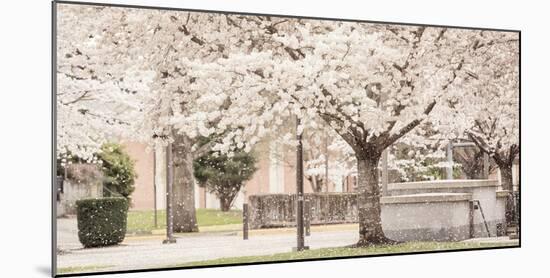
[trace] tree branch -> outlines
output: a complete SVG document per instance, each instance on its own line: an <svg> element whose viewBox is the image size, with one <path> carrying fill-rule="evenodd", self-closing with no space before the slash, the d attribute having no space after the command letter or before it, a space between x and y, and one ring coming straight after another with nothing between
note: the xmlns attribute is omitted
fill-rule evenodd
<svg viewBox="0 0 550 278"><path fill-rule="evenodd" d="M389 136L379 144L379 147L381 147L380 151L384 150L386 148L402 137L413 129L417 126L422 122L422 119L415 119L402 128L396 133L390 136ZM434 99L425 109L423 114L425 115L429 115L437 103ZM383 138L382 136L378 138Z"/></svg>
<svg viewBox="0 0 550 278"><path fill-rule="evenodd" d="M201 146L197 149L193 151L192 150L192 155L193 159L196 159L204 155L208 152L211 151L217 142L214 140L212 140L207 143Z"/></svg>

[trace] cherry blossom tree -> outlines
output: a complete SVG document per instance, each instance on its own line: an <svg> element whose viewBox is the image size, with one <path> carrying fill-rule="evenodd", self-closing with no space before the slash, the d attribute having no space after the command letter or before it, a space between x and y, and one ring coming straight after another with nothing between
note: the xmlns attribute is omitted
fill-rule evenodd
<svg viewBox="0 0 550 278"><path fill-rule="evenodd" d="M353 175L355 168L355 163L353 153L351 149L334 131L324 126L320 129L315 129L309 128L304 130L302 138L303 143L304 161L304 173L305 177L310 183L314 192L329 192L329 183L332 183L335 188L338 184L342 184L344 178Z"/></svg>
<svg viewBox="0 0 550 278"><path fill-rule="evenodd" d="M82 97L78 100L85 100L93 96L82 89L85 83L93 83L90 87L97 91L101 88L96 80L108 80L100 83L116 84L129 78L128 70L132 69L143 72L150 72L151 79L143 94L134 94L135 90L129 90L133 95L126 99L121 99L112 88L103 89L104 98L122 107L118 109L103 102L95 103L86 102L85 111L101 111L93 114L89 113L80 117L66 117L57 121L63 125L71 123L69 118L74 119L75 124L66 129L77 133L64 136L79 146L87 141L79 140L79 133L95 133L91 137L95 140L91 146L96 148L103 142L113 137L141 141L162 146L169 142L175 142L175 188L174 192L175 208L174 226L176 232L197 231L194 203L194 189L192 177L192 154L188 145L192 144L188 138L173 131L171 127L170 118L174 109L182 109L176 104L183 99L175 95L173 88L177 88L172 73L180 71L170 63L177 60L173 54L179 50L176 46L188 47L190 51L198 49L189 47L191 42L197 39L174 42L176 37L181 33L174 22L177 18L167 12L146 10L124 9L111 7L77 6L59 4L59 39L60 45L59 69L67 68L71 71L79 70L88 75L78 77L79 83L71 79L65 83L77 89ZM116 125L109 129L103 121L94 121L93 115L104 116L124 111L126 121L115 120ZM61 81L58 88L58 100L69 91ZM97 129L89 125L82 128L74 127L89 122L97 123ZM71 142L60 141L62 145L71 146ZM116 135L107 138L110 131ZM129 84L137 83L129 79ZM132 106L124 105L131 102ZM100 95L96 92L93 97ZM78 108L77 112L84 109Z"/></svg>
<svg viewBox="0 0 550 278"><path fill-rule="evenodd" d="M317 121L311 122L302 134L303 155L304 169L304 177L309 183L313 192L329 192L329 182L336 186L342 183L344 178L355 174L355 164L353 152L349 147L332 128L328 127L322 120L317 119ZM290 139L295 133L295 126L291 125L280 132L280 136L271 136L266 139L277 151L271 152L270 157L277 163L282 164L295 170L295 164L296 142Z"/></svg>
<svg viewBox="0 0 550 278"><path fill-rule="evenodd" d="M503 112L502 96L515 93L513 80L507 77L494 79L494 73L482 64L495 62L485 58L497 47L510 40L510 34L497 32L442 28L281 18L268 16L252 16L166 11L103 8L93 20L102 19L109 28L96 28L95 33L81 32L82 44L98 41L104 53L102 67L116 69L97 76L111 80L117 85L125 79L127 69L136 69L132 72L153 72L149 96L140 100L137 111L146 115L140 123L140 135L149 140L175 143L176 209L182 217L176 216L175 227L196 226L187 213L194 211L192 169L192 158L204 151L219 151L231 156L235 150L249 150L264 137L278 135L299 117L298 134L315 127L321 121L340 137L353 154L358 178L360 238L358 246L393 242L384 236L380 215L380 194L377 169L382 152L428 121L433 121L437 127L445 113L436 111L441 107L456 111L467 103L456 101L465 91L478 93L481 101L495 107L497 113L509 113L511 120L502 124L508 127L514 119L513 111ZM511 154L518 151L505 140L496 140L494 145L480 135L494 128L492 122L485 126L469 129L467 133L489 152L495 154L505 146ZM195 143L198 136L219 136L218 144L197 148ZM483 89L496 96L496 100L480 96ZM497 52L494 59L508 61ZM465 113L462 118L471 120L473 114ZM291 142L292 134L282 136Z"/></svg>
<svg viewBox="0 0 550 278"><path fill-rule="evenodd" d="M397 171L400 175L400 181L410 181L433 180L442 178L442 169L448 166L445 160L446 155L444 150L448 140L444 139L437 133L434 134L433 127L431 127L427 121L403 137L399 142L388 147L388 165L389 169Z"/></svg>
<svg viewBox="0 0 550 278"><path fill-rule="evenodd" d="M60 130L59 148L86 149L87 153L81 152L76 155L88 155L98 150L101 143L110 139L108 131L103 121L93 121L93 115L108 116L115 112L117 126L111 130L115 136L146 142L162 146L173 142L174 154L174 190L175 210L174 222L175 232L197 231L194 201L194 184L192 172L192 159L209 151L210 145L197 148L197 135L210 135L211 123L221 116L219 105L224 105L224 95L211 95L207 98L200 92L185 89L195 82L195 77L189 76L182 60L191 57L207 62L224 57L237 50L244 53L269 47L269 41L264 39L271 36L270 29L287 21L272 22L269 17L251 17L247 16L137 9L125 9L113 7L82 6L59 4L59 29L67 43L60 44L60 58L73 58L66 53L75 52L78 59L63 61L59 66L70 69L69 74L76 69L83 71L87 76L77 77L85 83L118 84L127 79L132 86L140 83L129 79L129 71L151 73L147 92L139 97L123 99L113 97L115 90L105 88L105 98L122 107L118 110L101 102L84 109L78 108L65 112L60 110L60 116L73 111L101 111L93 114L88 113L82 117L64 116L57 121L66 127ZM81 85L71 79L67 82L68 86L78 87L79 95L67 99L90 98ZM203 113L203 103L219 111L212 113ZM58 84L58 101L60 94L68 94L64 84ZM87 122L97 123L97 127L88 125L83 128L76 128ZM119 120L119 112L124 112L126 121ZM122 87L122 91L132 93L137 90ZM79 139L79 137L94 138L89 142ZM126 124L131 124L133 128L131 132ZM64 135L64 131L78 133ZM75 124L69 126L71 118Z"/></svg>
<svg viewBox="0 0 550 278"><path fill-rule="evenodd" d="M98 47L100 41L91 31L98 27L91 18L96 19L100 22L109 20L110 14L99 13L92 9L83 9L79 11L80 16L68 9L62 8L58 10L57 49L57 91L56 95L57 135L57 154L59 158L74 156L87 161L96 161L94 154L100 152L103 144L122 135L127 136L131 135L135 129L134 122L141 117L137 108L141 99L149 90L148 85L152 78L151 73L137 68L123 60L105 59L111 55L106 50Z"/></svg>
<svg viewBox="0 0 550 278"><path fill-rule="evenodd" d="M227 134L222 145L216 146L219 150L231 152L232 146L242 147L257 142L258 138L270 132L276 132L294 116L300 118L303 124L297 130L301 133L309 124L320 118L337 132L354 152L358 176L360 239L357 246L392 242L383 233L380 215L380 194L377 169L382 152L425 121L438 102L446 102L449 94L467 80L471 59L476 51L484 51L487 47L477 47L476 42L480 34L469 30L335 22L324 24L314 21L300 21L293 32L278 31L273 34L274 40L280 42L282 51L268 51L247 53L206 65L194 61L187 63L198 80L193 89L203 91L213 90L211 84L231 85L231 104L219 124L234 127L234 131ZM495 36L491 31L484 36Z"/></svg>
<svg viewBox="0 0 550 278"><path fill-rule="evenodd" d="M512 166L520 151L519 144L519 39L518 34L508 34L502 33L501 38L485 37L477 43L476 47L485 47L487 50L475 56L477 68L475 72L471 77L472 81L468 83L466 95L458 101L456 111L458 117L465 126L465 134L484 152L488 154L493 158L500 170L502 179L502 187L506 190L513 191Z"/></svg>
<svg viewBox="0 0 550 278"><path fill-rule="evenodd" d="M485 49L481 51L472 51L472 70L468 74L469 82L464 83L462 90L462 95L456 95L449 99L448 105L443 107L448 115L446 125L450 128L447 132L464 133L482 152L486 153L494 160L500 171L503 190L513 191L513 176L512 167L520 152L519 135L519 33L501 33L489 36L486 32L480 32L480 38L474 42L472 49ZM513 209L510 197L506 205L506 217L508 225L511 225Z"/></svg>

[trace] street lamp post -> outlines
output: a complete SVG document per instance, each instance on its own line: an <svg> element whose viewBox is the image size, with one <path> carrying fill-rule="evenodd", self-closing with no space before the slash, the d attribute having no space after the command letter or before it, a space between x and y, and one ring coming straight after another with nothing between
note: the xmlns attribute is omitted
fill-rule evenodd
<svg viewBox="0 0 550 278"><path fill-rule="evenodd" d="M167 184L166 189L166 227L166 231L167 239L163 240L163 244L176 243L176 239L173 236L173 212L172 208L173 188L173 164L172 145L170 142L166 148L167 176L166 177Z"/></svg>
<svg viewBox="0 0 550 278"><path fill-rule="evenodd" d="M156 156L157 152L155 149L153 152L153 187L154 207L154 225L156 229L158 226L158 216L157 197L157 184L156 180L157 168L157 163Z"/></svg>
<svg viewBox="0 0 550 278"><path fill-rule="evenodd" d="M296 182L297 186L296 191L296 204L297 208L296 210L297 232L297 244L296 251L301 251L309 249L305 244L304 231L304 203L303 180L303 156L302 139L301 132L299 132L300 120L297 115L296 122L296 137L298 144L296 150Z"/></svg>

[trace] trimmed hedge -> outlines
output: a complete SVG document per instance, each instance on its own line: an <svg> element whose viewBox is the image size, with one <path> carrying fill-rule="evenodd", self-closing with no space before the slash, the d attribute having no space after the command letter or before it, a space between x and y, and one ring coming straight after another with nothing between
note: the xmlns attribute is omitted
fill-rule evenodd
<svg viewBox="0 0 550 278"><path fill-rule="evenodd" d="M123 241L126 233L127 225L128 202L126 198L120 197L107 197L109 198L86 199L76 201L77 211L78 233L79 240L86 248L115 245Z"/></svg>

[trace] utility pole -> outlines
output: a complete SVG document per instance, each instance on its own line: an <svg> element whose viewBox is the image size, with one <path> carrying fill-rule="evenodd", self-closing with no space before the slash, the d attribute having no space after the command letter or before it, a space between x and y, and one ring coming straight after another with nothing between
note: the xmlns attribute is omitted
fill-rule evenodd
<svg viewBox="0 0 550 278"><path fill-rule="evenodd" d="M153 152L153 187L154 207L154 227L157 228L158 226L158 216L157 197L157 185L156 181L157 167L156 162L157 164L156 155L157 155L156 148Z"/></svg>
<svg viewBox="0 0 550 278"><path fill-rule="evenodd" d="M167 172L166 170L167 175L166 179L167 183L166 190L166 231L167 239L163 240L163 244L176 243L176 239L173 236L173 212L172 208L173 188L173 162L172 147L172 143L169 143L166 148Z"/></svg>
<svg viewBox="0 0 550 278"><path fill-rule="evenodd" d="M325 129L324 147L325 157L325 192L328 192L329 190L328 184L329 182L329 163L328 143L328 131L327 133Z"/></svg>
<svg viewBox="0 0 550 278"><path fill-rule="evenodd" d="M295 251L301 251L309 249L305 244L304 231L304 203L303 180L303 155L302 136L300 131L299 133L300 120L298 116L296 116L296 137L298 144L296 150L296 186L297 184L296 193L296 204L297 208L296 210L297 232L297 246Z"/></svg>

